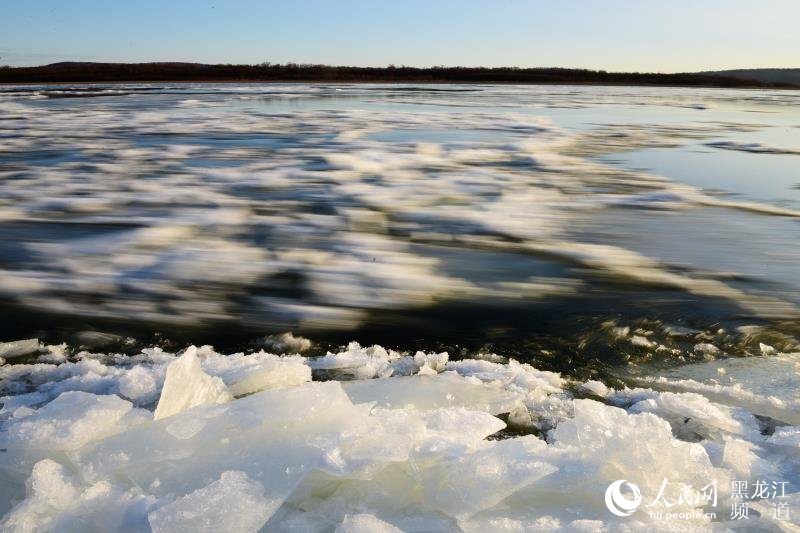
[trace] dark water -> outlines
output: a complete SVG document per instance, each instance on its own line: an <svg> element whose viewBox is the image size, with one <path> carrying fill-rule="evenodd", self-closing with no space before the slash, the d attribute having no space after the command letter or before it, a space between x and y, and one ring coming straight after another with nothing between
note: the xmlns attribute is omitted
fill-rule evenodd
<svg viewBox="0 0 800 533"><path fill-rule="evenodd" d="M734 354L749 353L764 339L785 351L796 347L800 298L800 92L606 87L303 85L157 85L3 87L0 99L0 341L35 335L56 342L88 329L132 336L140 344L206 340L223 347L246 345L260 335L290 330L334 345L354 338L402 348L443 347L453 352L488 349L564 371L602 367L610 361L692 358L692 345L706 339ZM634 345L614 327L645 333L652 346ZM676 325L692 333L675 336Z"/></svg>

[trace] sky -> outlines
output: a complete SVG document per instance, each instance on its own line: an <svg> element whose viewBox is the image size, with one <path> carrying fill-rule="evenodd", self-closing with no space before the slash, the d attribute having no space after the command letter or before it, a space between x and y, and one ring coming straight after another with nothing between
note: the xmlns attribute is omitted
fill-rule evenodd
<svg viewBox="0 0 800 533"><path fill-rule="evenodd" d="M38 65L61 61L110 61L117 62L184 61L211 63L316 63L365 66L408 65L567 67L628 71L673 72L770 67L800 67L800 0L327 0L138 0L134 1L88 0L0 0L0 65Z"/></svg>

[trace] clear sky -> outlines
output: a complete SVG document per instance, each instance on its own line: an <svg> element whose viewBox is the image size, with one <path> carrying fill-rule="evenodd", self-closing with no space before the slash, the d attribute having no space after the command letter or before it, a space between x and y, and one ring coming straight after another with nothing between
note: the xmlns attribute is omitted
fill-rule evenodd
<svg viewBox="0 0 800 533"><path fill-rule="evenodd" d="M218 63L286 62L384 66L390 63L412 65L552 66L666 72L758 67L800 67L800 0L299 0L0 0L0 64L35 65L61 61L188 61Z"/></svg>

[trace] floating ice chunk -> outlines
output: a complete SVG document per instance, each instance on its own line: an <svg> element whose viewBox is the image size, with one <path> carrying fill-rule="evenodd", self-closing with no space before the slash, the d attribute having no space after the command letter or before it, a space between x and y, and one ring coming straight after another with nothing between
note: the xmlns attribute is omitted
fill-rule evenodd
<svg viewBox="0 0 800 533"><path fill-rule="evenodd" d="M694 350L696 353L703 354L709 356L714 356L720 354L720 349L714 345L709 343L699 343L694 345Z"/></svg>
<svg viewBox="0 0 800 533"><path fill-rule="evenodd" d="M224 403L229 401L233 398L220 378L210 376L203 371L197 353L197 348L191 345L182 356L169 365L159 401L154 416L155 420L168 417L199 405Z"/></svg>
<svg viewBox="0 0 800 533"><path fill-rule="evenodd" d="M105 348L111 345L120 343L123 339L123 337L114 334L96 331L82 331L74 334L74 340L84 348L95 350L93 349Z"/></svg>
<svg viewBox="0 0 800 533"><path fill-rule="evenodd" d="M487 361L495 363L506 363L509 359L506 357L498 354L487 352L479 352L472 355L474 359Z"/></svg>
<svg viewBox="0 0 800 533"><path fill-rule="evenodd" d="M612 391L612 390L600 381L590 380L580 385L579 389L583 392L591 394L603 398L607 397Z"/></svg>
<svg viewBox="0 0 800 533"><path fill-rule="evenodd" d="M336 528L335 533L403 533L402 530L369 514L357 514L353 515L345 515L344 520Z"/></svg>
<svg viewBox="0 0 800 533"><path fill-rule="evenodd" d="M29 355L38 352L40 348L39 340L34 338L32 339L27 339L0 343L0 358L9 359Z"/></svg>
<svg viewBox="0 0 800 533"><path fill-rule="evenodd" d="M617 338L623 338L627 337L630 333L630 327L626 326L622 327L617 326L612 328L611 331L612 335Z"/></svg>
<svg viewBox="0 0 800 533"><path fill-rule="evenodd" d="M391 350L387 350L380 346L376 345L364 349L356 342L350 342L345 351L336 353L328 352L325 356L309 361L309 365L314 369L333 370L339 370L354 376L359 379L367 379L377 377L389 377L394 371L390 363L401 358L402 354Z"/></svg>
<svg viewBox="0 0 800 533"><path fill-rule="evenodd" d="M120 432L149 420L151 415L146 410L134 408L131 403L116 396L100 396L84 392L73 391L64 393L32 414L21 419L11 419L0 435L1 448L16 449L74 450L92 441L98 440Z"/></svg>
<svg viewBox="0 0 800 533"><path fill-rule="evenodd" d="M643 336L637 335L633 335L630 339L631 344L635 346L643 347L647 348L655 346L657 343L650 340Z"/></svg>
<svg viewBox="0 0 800 533"><path fill-rule="evenodd" d="M378 406L389 408L413 408L427 410L450 407L463 407L474 410L497 414L508 412L520 402L520 396L502 388L482 383L476 379L465 378L453 372L446 372L441 374L431 375L407 376L385 379L344 382L345 391L355 403L376 402Z"/></svg>
<svg viewBox="0 0 800 533"><path fill-rule="evenodd" d="M669 336L674 337L691 337L700 333L702 333L698 330L694 329L688 327L676 325L666 325L663 329L665 333Z"/></svg>
<svg viewBox="0 0 800 533"><path fill-rule="evenodd" d="M261 339L261 344L266 348L272 350L277 353L301 353L311 348L312 344L310 340L303 337L295 337L291 331L277 335L270 335Z"/></svg>
<svg viewBox="0 0 800 533"><path fill-rule="evenodd" d="M244 533L259 530L280 504L280 501L269 500L262 485L248 477L244 471L227 471L222 473L218 480L148 514L148 519L154 533L162 533L183 531L212 532L224 531L234 533Z"/></svg>
<svg viewBox="0 0 800 533"><path fill-rule="evenodd" d="M759 343L759 348L762 355L773 355L777 353L777 350L772 346L763 343Z"/></svg>

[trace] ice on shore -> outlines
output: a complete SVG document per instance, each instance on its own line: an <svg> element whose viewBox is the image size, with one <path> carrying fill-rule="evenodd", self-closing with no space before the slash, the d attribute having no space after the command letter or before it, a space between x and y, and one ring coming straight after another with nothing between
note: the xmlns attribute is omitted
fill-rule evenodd
<svg viewBox="0 0 800 533"><path fill-rule="evenodd" d="M154 414L155 420L168 417L199 405L225 403L230 401L233 397L221 379L204 373L197 355L197 349L192 346L179 358L168 366L164 383L159 401Z"/></svg>
<svg viewBox="0 0 800 533"><path fill-rule="evenodd" d="M636 484L651 501L667 477L670 482L664 497L676 501L682 485L701 487L713 481L723 488L733 479L788 481L793 488L800 480L798 425L791 422L791 392L782 398L781 418L766 419L759 395L764 386L757 372L748 371L753 361L688 365L646 382L654 388L613 389L599 380L581 384L512 360L505 364L481 359L450 361L446 354L404 353L354 344L316 359L265 353L221 355L210 347L189 347L181 356L151 349L130 358L108 354L77 354L61 364L42 363L2 367L4 396L0 420L0 529L7 531L185 531L488 531L552 530L579 531L704 528L715 526L702 512L680 521L658 521L641 509L628 518L611 515L602 500L609 483L622 478ZM797 373L794 355L758 357L762 363ZM152 398L154 393L161 397L155 414L130 398ZM347 380L311 382L312 368ZM729 369L725 386L710 382L720 364ZM510 424L539 434L505 434L505 415ZM670 510L702 511L704 502L691 501ZM574 399L572 389L593 399Z"/></svg>
<svg viewBox="0 0 800 533"><path fill-rule="evenodd" d="M72 391L66 392L37 410L30 409L23 407L16 410L13 418L6 422L0 435L0 447L9 450L75 450L91 441L103 438L150 420L151 416L149 411L134 408L131 403L116 396L102 396L82 392Z"/></svg>
<svg viewBox="0 0 800 533"><path fill-rule="evenodd" d="M398 409L411 408L419 410L430 410L449 407L464 407L476 411L483 411L494 415L509 412L522 399L517 395L503 388L485 384L474 378L465 378L453 372L447 372L442 374L430 375L406 376L389 379L362 380L344 383L346 393L356 403L365 403L372 402L381 407Z"/></svg>
<svg viewBox="0 0 800 533"><path fill-rule="evenodd" d="M266 498L263 486L250 478L243 471L227 471L222 473L219 479L210 484L149 513L148 520L153 533L166 533L180 531L208 532L223 531L233 533L245 533L259 530L280 503Z"/></svg>

